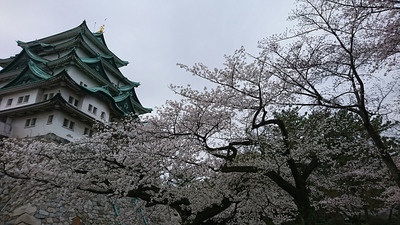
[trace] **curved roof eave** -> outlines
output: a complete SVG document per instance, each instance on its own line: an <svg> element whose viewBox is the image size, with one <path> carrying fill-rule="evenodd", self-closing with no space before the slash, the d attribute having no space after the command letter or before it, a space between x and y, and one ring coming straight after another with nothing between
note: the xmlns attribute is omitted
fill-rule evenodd
<svg viewBox="0 0 400 225"><path fill-rule="evenodd" d="M96 61L96 60L85 60L81 58L79 58L80 60L92 69L96 71L97 72L96 74L100 76L104 79L110 83L111 83L111 81L107 75L107 73L105 71L104 65L102 61L100 60Z"/></svg>
<svg viewBox="0 0 400 225"><path fill-rule="evenodd" d="M89 92L92 93L100 94L101 95L108 99L111 104L111 106L116 110L118 114L123 115L125 114L117 105L114 99L109 92L102 87L94 87L90 88L81 86L84 90Z"/></svg>
<svg viewBox="0 0 400 225"><path fill-rule="evenodd" d="M45 52L49 51L49 49L54 53L64 51L73 48L77 46L83 46L83 39L80 33L78 35L73 38L67 39L66 41L55 44L48 44L40 42L36 43L33 44L29 46L32 49L36 49L39 47L41 48L39 49ZM97 54L93 51L89 52L94 55Z"/></svg>
<svg viewBox="0 0 400 225"><path fill-rule="evenodd" d="M129 103L135 111L135 113L141 114L150 113L152 112L152 109L143 107L140 102L136 96L136 94L133 89L132 92L127 92L123 93L118 96L113 97L115 101L118 105L128 101ZM121 111L123 111L127 114L130 114L123 110Z"/></svg>
<svg viewBox="0 0 400 225"><path fill-rule="evenodd" d="M15 58L15 56L11 56L11 57L3 59L0 59L0 67L4 68L3 69L9 65Z"/></svg>
<svg viewBox="0 0 400 225"><path fill-rule="evenodd" d="M101 33L103 42L99 40L98 39L95 35L95 33L91 32L87 26L86 23L81 24L83 31L82 33L87 37L92 40L93 43L99 48L105 52L107 52L108 55L110 55L114 56L117 61L117 65L120 67L125 66L128 64L127 61L125 61L121 59L116 55L106 46L105 41L103 34L102 35Z"/></svg>
<svg viewBox="0 0 400 225"><path fill-rule="evenodd" d="M17 42L18 46L22 47L29 46L34 44L41 43L49 44L63 40L67 38L68 39L72 38L70 37L75 37L78 33L82 31L82 28L87 27L86 22L87 21L83 21L80 25L76 27L66 31L59 33L46 37L39 39L34 40L34 41L25 42L18 40Z"/></svg>
<svg viewBox="0 0 400 225"><path fill-rule="evenodd" d="M142 105L136 94L135 89L132 89L131 92L133 94L128 95L130 96L130 100L135 107L135 108L141 112L140 114L151 113L152 111L152 109L151 108L147 108Z"/></svg>
<svg viewBox="0 0 400 225"><path fill-rule="evenodd" d="M0 70L0 74L3 73L10 71L11 71L14 66L21 60L26 60L25 56L28 57L29 61L28 62L32 60L36 62L39 62L44 64L48 62L50 60L47 60L39 56L31 51L29 47L24 47L18 55L12 59L12 60L4 69Z"/></svg>
<svg viewBox="0 0 400 225"><path fill-rule="evenodd" d="M25 51L27 50L23 49L22 49L20 53L16 55L13 59L6 67L1 70L0 69L0 74L3 73L5 73L11 70L16 63L18 63L19 60L26 54Z"/></svg>
<svg viewBox="0 0 400 225"><path fill-rule="evenodd" d="M115 57L117 64L120 67L125 66L129 63L128 62L123 60L118 57L105 45L105 40L103 44L92 32L91 32L87 26L86 21L83 21L80 25L76 27L66 31L56 34L43 38L32 41L26 42L21 41L17 41L18 46L22 47L29 46L40 43L49 44L50 44L61 41L67 39L71 39L71 37L76 37L76 35L80 34L80 33L84 35L90 40L100 49L104 52ZM104 39L104 37L101 38Z"/></svg>
<svg viewBox="0 0 400 225"><path fill-rule="evenodd" d="M112 85L110 81L106 79L101 76L97 75L97 73L91 68L83 62L76 52L76 49L73 49L72 51L63 57L49 62L46 64L50 67L54 66L58 66L66 64L70 64L72 60L78 67L79 67L88 74L89 74L95 79L101 83L108 85L114 92L118 93L118 89Z"/></svg>
<svg viewBox="0 0 400 225"><path fill-rule="evenodd" d="M115 75L124 80L124 81L128 83L132 82L128 80L121 72L117 66L115 62L115 58L114 56L98 55L97 57L91 58L85 57L80 57L80 59L84 62L93 63L97 62L101 62L103 67L107 68L110 71Z"/></svg>
<svg viewBox="0 0 400 225"><path fill-rule="evenodd" d="M52 76L43 70L36 64L31 60L28 63L19 75L17 76L8 83L1 88L0 89L2 90L18 86L25 86L28 84L19 85L14 85L21 77L25 76L25 74L27 70L31 71L32 75L39 79L30 83L29 84L30 84L38 82L42 80L46 80L52 77Z"/></svg>
<svg viewBox="0 0 400 225"><path fill-rule="evenodd" d="M99 41L107 47L107 46L104 36L102 32L96 32L92 34L99 40L97 41Z"/></svg>
<svg viewBox="0 0 400 225"><path fill-rule="evenodd" d="M36 54L29 50L31 49L29 47L25 47L23 48L27 51L25 51L30 58L38 62L40 62L44 64L45 64L50 61L48 60L43 58Z"/></svg>

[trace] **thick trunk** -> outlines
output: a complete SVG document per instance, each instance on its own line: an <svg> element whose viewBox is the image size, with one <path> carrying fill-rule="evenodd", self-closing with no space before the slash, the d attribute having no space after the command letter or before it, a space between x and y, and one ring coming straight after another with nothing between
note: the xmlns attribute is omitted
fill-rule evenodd
<svg viewBox="0 0 400 225"><path fill-rule="evenodd" d="M299 213L300 216L302 220L302 224L307 225L314 225L316 224L315 217L315 212L311 204L309 199L309 195L305 187L302 187L298 192L298 194L295 199L295 203L298 209Z"/></svg>
<svg viewBox="0 0 400 225"><path fill-rule="evenodd" d="M296 186L294 186L281 177L281 176L274 171L271 171L265 174L272 180L280 187L284 190L293 198L298 210L299 215L304 225L315 225L315 214L309 198L309 194L306 187L306 182L301 175L296 180Z"/></svg>
<svg viewBox="0 0 400 225"><path fill-rule="evenodd" d="M382 161L384 162L388 169L392 177L396 183L399 188L400 186L400 172L393 159L387 150L387 148L383 142L381 137L378 132L374 128L369 120L368 116L362 115L361 116L364 122L364 126L367 132L373 141L375 145L379 151Z"/></svg>

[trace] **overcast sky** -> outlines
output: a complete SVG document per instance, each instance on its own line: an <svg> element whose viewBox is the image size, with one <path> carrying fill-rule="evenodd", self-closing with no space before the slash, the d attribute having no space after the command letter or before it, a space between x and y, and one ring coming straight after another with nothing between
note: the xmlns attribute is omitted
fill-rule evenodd
<svg viewBox="0 0 400 225"><path fill-rule="evenodd" d="M178 67L176 63L191 65L197 62L201 62L212 68L217 67L221 68L224 60L222 56L231 54L242 45L250 52L258 53L257 42L268 36L285 31L289 24L286 20L288 14L294 7L294 0L283 0L279 1L267 0L141 0L112 1L98 0L71 0L65 1L43 0L3 0L0 9L0 58L7 58L20 52L20 48L16 44L15 40L28 41L38 39L76 27L86 20L88 27L93 31L97 31L101 25L105 24L105 39L109 48L122 59L131 63L120 70L131 80L140 82L141 86L136 90L141 103L146 107L152 107L161 106L166 100L178 98L168 87L169 84L184 85L190 84L207 85Z"/></svg>

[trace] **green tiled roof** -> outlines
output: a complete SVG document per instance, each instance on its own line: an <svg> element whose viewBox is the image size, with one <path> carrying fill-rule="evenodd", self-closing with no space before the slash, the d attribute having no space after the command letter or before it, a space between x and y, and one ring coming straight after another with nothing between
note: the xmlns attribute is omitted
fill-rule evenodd
<svg viewBox="0 0 400 225"><path fill-rule="evenodd" d="M0 89L6 89L19 86L23 86L29 84L35 83L39 81L46 80L52 77L51 75L47 73L37 65L34 61L30 60L29 60L28 64L22 72L12 80Z"/></svg>
<svg viewBox="0 0 400 225"><path fill-rule="evenodd" d="M101 59L99 57L93 58L80 57L81 60L86 63L95 63L100 61Z"/></svg>
<svg viewBox="0 0 400 225"><path fill-rule="evenodd" d="M29 47L25 47L25 50L27 54L30 58L34 60L45 64L45 63L49 61L49 60L43 58L30 51Z"/></svg>
<svg viewBox="0 0 400 225"><path fill-rule="evenodd" d="M115 96L113 97L115 101L115 102L119 102L123 101L127 98L129 97L129 93L128 92L124 92L120 94L121 95Z"/></svg>
<svg viewBox="0 0 400 225"><path fill-rule="evenodd" d="M134 112L138 114L150 113L153 110L150 108L146 108L141 105L136 96L133 89L129 91L125 92L121 92L121 94L113 97L116 103L122 111L124 111L127 115Z"/></svg>
<svg viewBox="0 0 400 225"><path fill-rule="evenodd" d="M84 87L91 92L96 93L94 92L99 92L99 91L103 92L111 97L112 97L112 96L107 87L105 87L101 86L103 87Z"/></svg>
<svg viewBox="0 0 400 225"><path fill-rule="evenodd" d="M143 107L137 97L134 88L139 86L140 82L132 82L119 71L119 67L127 65L128 62L122 60L109 50L106 44L103 33L92 33L88 28L85 21L77 27L64 32L40 39L28 42L17 41L19 46L23 48L20 54L11 62L4 60L7 64L6 68L0 71L0 74L4 74L9 75L8 71L21 71L16 77L0 89L6 92L11 92L22 89L24 85L30 85L30 87L38 87L47 82L54 84L62 79L74 90L95 93L97 96L111 104L116 113L120 115L128 115L132 113L141 114L151 112L151 109ZM83 74L91 77L103 86L95 87L85 87L78 84L70 76L64 66L74 64L83 71ZM72 51L56 59L49 60L41 57L36 53L43 52L47 55L54 54L62 52L67 53L66 51ZM88 57L79 57L76 51L77 47L84 51ZM108 74L115 76L113 81L118 80L119 85L124 84L124 86L115 85L110 79ZM64 67L64 70L53 76L45 71L58 71Z"/></svg>
<svg viewBox="0 0 400 225"><path fill-rule="evenodd" d="M39 67L38 65L31 60L30 60L28 64L31 71L37 76L43 79L48 79L52 77L52 76Z"/></svg>
<svg viewBox="0 0 400 225"><path fill-rule="evenodd" d="M140 84L141 83L137 82L130 81L131 85L120 86L119 89L122 91L129 91L133 89L134 87L138 87Z"/></svg>

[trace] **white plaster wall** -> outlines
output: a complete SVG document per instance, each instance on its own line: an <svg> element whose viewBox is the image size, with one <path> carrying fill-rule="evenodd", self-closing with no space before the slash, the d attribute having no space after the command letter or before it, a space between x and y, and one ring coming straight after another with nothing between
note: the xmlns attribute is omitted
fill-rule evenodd
<svg viewBox="0 0 400 225"><path fill-rule="evenodd" d="M43 101L45 100L44 97L47 93L48 97L47 99L49 99L50 94L53 94L53 96L60 92L61 92L61 88L60 87L56 87L54 88L44 90L41 94L42 95L39 99L41 100L39 101Z"/></svg>
<svg viewBox="0 0 400 225"><path fill-rule="evenodd" d="M93 117L97 120L104 121L109 121L110 110L107 104L103 101L93 96L87 95L86 95L83 100L82 103L82 111L87 114L92 116ZM96 115L91 112L88 111L89 104L94 105L92 106L97 107L97 113ZM104 119L101 119L101 112L105 112L105 116Z"/></svg>
<svg viewBox="0 0 400 225"><path fill-rule="evenodd" d="M107 103L96 97L90 95L82 96L81 96L76 93L65 87L61 87L52 89L43 92L43 97L46 94L54 93L54 95L60 92L62 97L68 102L69 98L71 95L74 99L78 99L79 101L78 105L74 107L76 107L81 111L93 117L98 120L105 121L109 121L109 118L110 110ZM97 107L97 111L96 116L93 112L89 112L88 109L89 104L93 105L93 106ZM101 112L105 112L105 116L104 119L101 119Z"/></svg>
<svg viewBox="0 0 400 225"><path fill-rule="evenodd" d="M85 57L86 58L90 56L83 50L83 49L79 47L79 48L76 49L76 51L79 57Z"/></svg>
<svg viewBox="0 0 400 225"><path fill-rule="evenodd" d="M48 116L55 112L45 112L43 113L26 116L21 117L13 118L12 124L12 128L11 132L10 137L19 137L17 138L30 137L39 135L43 135L47 133L51 133L52 129L52 125L46 125ZM31 118L36 118L36 122L35 126L29 127L25 127L25 123L27 119L33 119Z"/></svg>
<svg viewBox="0 0 400 225"><path fill-rule="evenodd" d="M80 84L81 81L89 87L95 87L102 86L105 84L101 84L93 79L78 68L76 66L70 65L68 66L67 67L67 72L72 79L78 84Z"/></svg>
<svg viewBox="0 0 400 225"><path fill-rule="evenodd" d="M31 116L26 116L13 119L12 128L10 137L20 138L27 137L31 137L40 135L44 135L49 133L53 133L62 138L72 141L83 136L85 128L91 128L91 125L80 122L78 118L69 116L68 114L58 110L54 110L45 112ZM75 123L73 130L62 126L65 118ZM25 127L25 123L27 119L31 119L36 117L36 122L35 126L29 127ZM49 115L53 115L53 120L51 124L47 123Z"/></svg>
<svg viewBox="0 0 400 225"><path fill-rule="evenodd" d="M82 96L78 95L77 93L72 91L69 89L65 87L60 87L59 90L61 94L61 95L67 102L69 101L69 97L71 96L75 99L79 100L79 102L77 106L74 105L74 103L72 103L72 106L74 106L78 108L79 109L81 109L82 103Z"/></svg>
<svg viewBox="0 0 400 225"><path fill-rule="evenodd" d="M58 136L66 139L71 141L78 138L83 136L83 135L85 124L81 123L78 119L79 118L69 116L68 114L60 111L57 111L57 112L54 117L53 122L53 133L54 133ZM64 118L65 119L69 119L67 120L72 121L76 124L75 125L73 130L63 127Z"/></svg>
<svg viewBox="0 0 400 225"><path fill-rule="evenodd" d="M29 89L24 91L13 93L7 94L0 96L2 98L0 106L0 111L23 106L26 105L35 103L39 94L40 90L38 89L33 89L29 90ZM26 102L18 103L18 98L26 96L27 95L29 95L30 96L28 102ZM7 105L7 103L9 99L13 99L12 103L11 105Z"/></svg>
<svg viewBox="0 0 400 225"><path fill-rule="evenodd" d="M105 70L105 71L111 82L112 82L118 87L128 85L128 83L124 82L125 81L121 79L112 73L110 72L112 71Z"/></svg>

